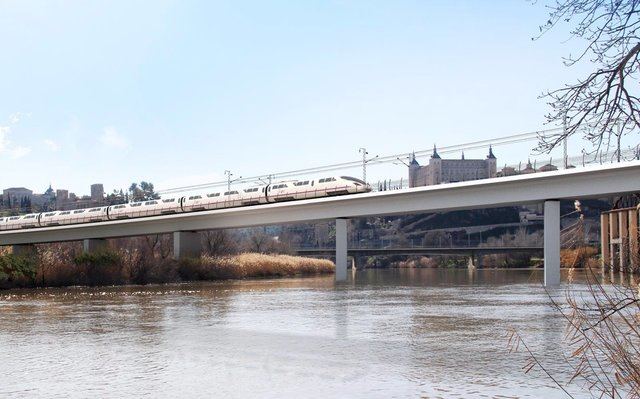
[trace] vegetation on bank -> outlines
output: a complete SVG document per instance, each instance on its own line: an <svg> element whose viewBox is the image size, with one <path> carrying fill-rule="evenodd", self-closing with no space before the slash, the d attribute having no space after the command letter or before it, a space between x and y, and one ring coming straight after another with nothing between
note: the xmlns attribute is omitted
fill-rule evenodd
<svg viewBox="0 0 640 399"><path fill-rule="evenodd" d="M66 243L39 248L34 254L21 256L6 252L0 254L0 288L62 286L85 285L89 286L135 284L166 283L186 281L237 279L260 277L277 277L333 273L335 268L332 261L284 255L248 253L220 256L207 255L197 258L178 260L160 256L143 257L142 251L106 250L90 254L82 253Z"/></svg>
<svg viewBox="0 0 640 399"><path fill-rule="evenodd" d="M468 256L461 255L459 256L447 255L445 256L431 256L395 257L388 263L390 267L399 268L463 268L468 267ZM514 251L509 253L491 254L482 256L481 261L482 268L520 268L543 267L543 259L532 256L531 253ZM598 248L591 246L579 246L581 247L561 249L561 267L566 268L585 268L596 269L601 268L601 262Z"/></svg>

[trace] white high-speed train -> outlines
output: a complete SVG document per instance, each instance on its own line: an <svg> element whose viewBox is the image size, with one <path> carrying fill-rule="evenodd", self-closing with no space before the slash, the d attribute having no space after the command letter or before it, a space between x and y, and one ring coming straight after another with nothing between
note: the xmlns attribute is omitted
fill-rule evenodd
<svg viewBox="0 0 640 399"><path fill-rule="evenodd" d="M288 201L367 192L371 191L370 186L362 180L347 176L338 176L311 180L305 180L285 181L271 184L224 192L168 198L93 208L36 213L0 218L0 231L105 221L199 211L210 210Z"/></svg>

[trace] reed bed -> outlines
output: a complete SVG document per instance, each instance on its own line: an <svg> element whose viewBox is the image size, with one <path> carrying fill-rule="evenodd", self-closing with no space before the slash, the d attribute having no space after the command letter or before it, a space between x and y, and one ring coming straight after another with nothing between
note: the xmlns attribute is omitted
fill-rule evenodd
<svg viewBox="0 0 640 399"><path fill-rule="evenodd" d="M236 279L260 277L278 277L333 273L336 267L330 260L309 258L296 256L253 253L243 253L238 255L220 257L214 256L204 256L193 259L188 259L181 263L179 272L182 277L189 280L203 280Z"/></svg>
<svg viewBox="0 0 640 399"><path fill-rule="evenodd" d="M156 255L152 252L137 248L121 247L117 250L110 249L90 254L83 253L81 247L77 245L63 243L40 246L29 256L16 256L10 253L0 253L0 288L59 286L86 285L91 286L134 284L167 283L185 281L236 279L264 277L283 277L301 275L311 275L333 273L335 269L333 261L285 255L253 253L243 253L235 255L217 256L206 255L201 257L177 260Z"/></svg>

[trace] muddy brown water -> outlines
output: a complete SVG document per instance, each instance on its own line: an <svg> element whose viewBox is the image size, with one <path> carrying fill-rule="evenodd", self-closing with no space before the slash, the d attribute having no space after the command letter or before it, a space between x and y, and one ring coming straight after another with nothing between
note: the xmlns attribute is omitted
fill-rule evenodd
<svg viewBox="0 0 640 399"><path fill-rule="evenodd" d="M561 398L566 397L539 371L523 374L526 355L507 351L506 329L515 327L553 373L561 377L568 373L562 361L564 324L559 314L549 306L549 295L541 286L542 272L527 270L402 270L361 270L346 284L335 287L332 276L148 286L0 291L0 397L71 397L138 397L171 398L180 397L269 398ZM571 289L585 289L578 276ZM575 386L568 386L579 397L587 397Z"/></svg>

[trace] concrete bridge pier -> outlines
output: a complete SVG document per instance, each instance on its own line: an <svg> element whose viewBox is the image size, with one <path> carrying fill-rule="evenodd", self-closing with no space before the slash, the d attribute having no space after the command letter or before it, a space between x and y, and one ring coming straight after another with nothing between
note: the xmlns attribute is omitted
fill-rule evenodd
<svg viewBox="0 0 640 399"><path fill-rule="evenodd" d="M483 256L484 255L480 254L473 253L469 255L468 262L468 268L471 269L479 269L483 267Z"/></svg>
<svg viewBox="0 0 640 399"><path fill-rule="evenodd" d="M347 280L347 267L348 263L347 252L347 244L348 240L347 235L347 227L348 219L341 218L336 220L335 226L336 250L336 261L335 282L342 282Z"/></svg>
<svg viewBox="0 0 640 399"><path fill-rule="evenodd" d="M560 201L556 200L548 200L544 202L544 284L546 287L557 286L560 284Z"/></svg>
<svg viewBox="0 0 640 399"><path fill-rule="evenodd" d="M200 234L196 232L181 231L173 233L173 255L174 259L199 257L202 251L201 238Z"/></svg>
<svg viewBox="0 0 640 399"><path fill-rule="evenodd" d="M26 257L30 256L35 255L36 251L35 245L31 244L20 244L18 245L13 245L12 247L12 251L13 255L17 256Z"/></svg>
<svg viewBox="0 0 640 399"><path fill-rule="evenodd" d="M83 239L83 252L89 254L99 252L108 249L108 243L106 239Z"/></svg>

